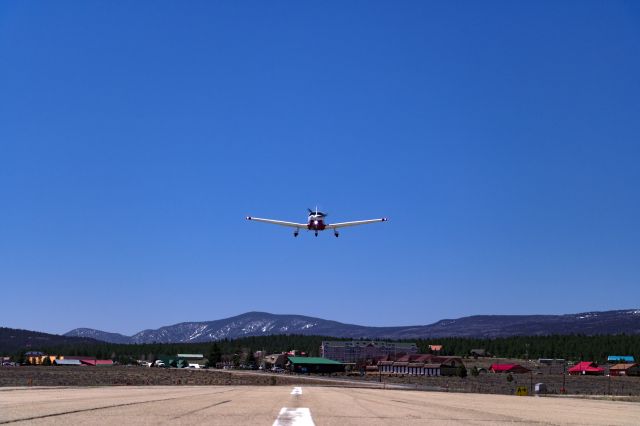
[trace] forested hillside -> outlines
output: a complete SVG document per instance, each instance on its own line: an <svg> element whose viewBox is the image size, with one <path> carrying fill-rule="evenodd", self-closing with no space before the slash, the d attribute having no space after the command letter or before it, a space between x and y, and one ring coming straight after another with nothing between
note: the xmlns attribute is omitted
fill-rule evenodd
<svg viewBox="0 0 640 426"><path fill-rule="evenodd" d="M56 346L73 347L84 344L91 345L95 345L101 343L96 340L84 337L75 337L44 333L35 331L0 327L0 353L4 354L8 354L23 350L38 350L38 348Z"/></svg>

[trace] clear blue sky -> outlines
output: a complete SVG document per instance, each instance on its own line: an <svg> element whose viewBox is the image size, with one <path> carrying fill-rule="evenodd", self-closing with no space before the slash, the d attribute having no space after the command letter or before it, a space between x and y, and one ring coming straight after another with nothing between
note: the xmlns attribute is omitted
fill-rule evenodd
<svg viewBox="0 0 640 426"><path fill-rule="evenodd" d="M218 319L252 310L303 314L367 325L409 325L474 314L566 313L640 306L640 6L635 1L429 2L180 2L4 1L0 11L0 325L59 333L81 326L125 333L186 321ZM307 208L317 205L337 221L389 216L391 222L344 230L338 240L329 233L292 237L290 229L244 221L246 215L304 222Z"/></svg>

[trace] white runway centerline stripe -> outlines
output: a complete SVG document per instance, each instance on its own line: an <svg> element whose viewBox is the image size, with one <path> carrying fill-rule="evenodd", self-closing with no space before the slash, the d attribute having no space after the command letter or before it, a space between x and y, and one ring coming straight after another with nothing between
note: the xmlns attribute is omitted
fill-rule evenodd
<svg viewBox="0 0 640 426"><path fill-rule="evenodd" d="M291 395L301 395L302 393L302 388L300 387L294 387L291 393Z"/></svg>
<svg viewBox="0 0 640 426"><path fill-rule="evenodd" d="M280 412L277 418L273 424L273 426L315 426L314 422L313 422L309 408L291 408L283 407Z"/></svg>

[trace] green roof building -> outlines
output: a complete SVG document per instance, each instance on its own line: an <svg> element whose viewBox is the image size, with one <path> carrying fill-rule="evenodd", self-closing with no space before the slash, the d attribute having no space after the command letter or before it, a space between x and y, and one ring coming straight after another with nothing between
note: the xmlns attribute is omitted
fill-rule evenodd
<svg viewBox="0 0 640 426"><path fill-rule="evenodd" d="M344 372L345 367L343 363L329 359L317 357L295 357L288 357L289 363L289 367L292 372L304 374L317 373L325 373Z"/></svg>

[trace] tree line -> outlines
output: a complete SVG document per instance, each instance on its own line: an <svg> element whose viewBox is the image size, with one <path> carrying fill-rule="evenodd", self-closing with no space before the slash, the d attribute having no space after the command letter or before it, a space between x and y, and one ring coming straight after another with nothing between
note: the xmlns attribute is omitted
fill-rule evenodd
<svg viewBox="0 0 640 426"><path fill-rule="evenodd" d="M593 336L577 335L523 336L518 336L488 339L456 338L443 338L417 341L419 349L424 353L428 352L428 345L436 342L443 345L443 354L464 356L470 354L472 349L484 349L492 355L505 358L533 359L546 358L560 358L575 361L587 361L606 362L608 355L633 355L637 360L640 355L640 335L597 335Z"/></svg>
<svg viewBox="0 0 640 426"><path fill-rule="evenodd" d="M622 334L589 336L579 335L522 336L495 338L460 338L406 339L397 342L416 342L420 353L430 353L429 345L443 345L442 355L468 356L473 349L483 349L492 355L498 357L527 359L550 358L562 358L568 360L605 362L608 355L627 355L640 356L640 335L629 335ZM320 356L320 347L323 340L354 340L320 336L296 335L273 335L269 336L258 336L204 343L174 343L126 344L98 343L72 343L31 349L54 355L81 356L92 356L102 359L112 359L124 364L131 363L137 360L153 360L162 355L175 355L179 353L200 353L207 357L222 360L246 360L249 354L259 351L268 354L294 350L304 351L308 356ZM24 360L25 349L3 355L13 355L16 360Z"/></svg>

